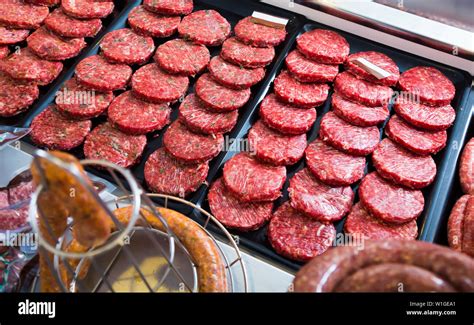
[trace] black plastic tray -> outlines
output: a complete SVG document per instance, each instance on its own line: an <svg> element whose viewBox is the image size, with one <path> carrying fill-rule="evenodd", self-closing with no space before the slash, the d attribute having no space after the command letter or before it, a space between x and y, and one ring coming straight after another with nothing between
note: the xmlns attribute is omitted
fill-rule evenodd
<svg viewBox="0 0 474 325"><path fill-rule="evenodd" d="M276 52L274 60L266 69L266 75L264 80L252 88L252 94L247 104L239 110L239 119L237 124L227 136L233 139L241 126L246 124L248 117L255 109L256 104L263 96L286 53L288 47L292 44L304 21L303 17L273 6L250 0L230 1L194 0L194 11L206 9L212 9L216 10L229 21L233 29L239 20L250 15L255 11L259 11L289 19L287 26L288 35L284 43L275 48ZM147 135L148 142L146 146L140 163L130 169L136 179L146 188L144 180L144 166L149 155L162 146L162 136L168 127L160 131L151 133ZM48 107L54 100L56 91L74 74L75 66L81 61L78 60L55 86L29 111L28 115L23 121L22 126L29 126L35 116ZM127 18L130 11L135 7L141 4L140 0L130 1L121 13L92 45L81 57L81 59L98 53L100 40L105 34L113 30L127 27ZM198 190L187 197L191 202L196 203L206 188L204 183ZM212 180L220 165L216 160L210 161L210 170L208 181ZM98 176L114 182L108 173L91 168L87 170ZM170 207L188 215L193 210L187 206L170 204ZM83 145L69 152L80 159L84 159ZM169 38L153 38L157 47L167 41L178 37L177 33ZM173 122L178 116L179 102L172 105L173 110L171 116ZM194 92L194 83L201 74L191 79L188 94ZM94 127L106 120L105 116L92 119ZM211 56L219 55L221 46L210 48ZM30 138L26 136L25 141L33 145ZM132 66L134 71L140 67ZM116 95L124 91L117 91Z"/></svg>
<svg viewBox="0 0 474 325"><path fill-rule="evenodd" d="M85 38L87 45L77 57L62 61L63 65L63 70L60 74L51 84L44 86L40 86L40 93L38 99L24 112L12 117L0 117L0 125L22 126L26 125L27 121L44 109L47 101L49 104L49 99L55 96L55 94L59 89L63 82L68 81L78 62L88 55L87 54L104 35L110 26L112 25L116 18L121 16L123 11L127 8L129 1L115 0L115 6L113 12L108 16L102 20L102 28L96 36L91 38ZM22 42L14 45L11 47L15 47L19 46L21 48L27 47L27 43L26 40ZM54 10L57 8L55 7L49 10Z"/></svg>
<svg viewBox="0 0 474 325"><path fill-rule="evenodd" d="M300 32L300 34L316 28L322 28L335 30L346 38L350 45L351 53L363 51L376 51L384 53L393 59L399 67L401 72L415 66L426 65L436 67L446 75L454 84L456 88L456 95L452 103L457 113L455 125L448 130L448 142L446 148L434 157L438 170L435 182L423 190L425 201L425 207L423 213L417 220L419 229L419 239L424 241L433 242L440 224L440 220L446 207L448 194L447 189L451 187L457 159L457 155L453 154L451 149L453 145L457 145L464 142L470 109L463 109L466 105L471 85L471 76L466 72L449 67L440 64L345 32L323 25L311 22L305 25ZM231 232L239 237L240 243L261 254L265 257L269 258L295 270L299 269L302 263L292 261L277 254L270 245L267 239L267 225L259 230L245 233L236 231ZM258 113L258 105L265 95L273 90L269 88L267 93L261 95L252 112L248 115L248 119L244 121L235 137L239 139L246 137L249 129L259 118ZM308 143L317 139L321 118L330 110L332 90L326 103L317 109L318 115L316 123L308 133ZM287 189L289 181L295 173L305 167L304 158L298 163L287 167L287 179L283 191L283 195L275 204L275 208L289 199ZM222 168L225 162L237 153L227 152L218 157L219 165L214 180L222 175ZM199 202L204 209L210 211L205 192ZM335 224L338 233L343 231L345 218ZM369 156L367 160L366 173L374 170ZM360 184L356 183L353 188L356 194L354 203L358 201L357 189ZM381 138L385 136L382 132L388 119L380 128L381 132ZM281 59L279 72L285 67ZM288 50L290 51L296 47L295 42ZM197 218L203 217L196 213ZM392 115L392 105L389 106ZM341 65L340 70L344 70Z"/></svg>

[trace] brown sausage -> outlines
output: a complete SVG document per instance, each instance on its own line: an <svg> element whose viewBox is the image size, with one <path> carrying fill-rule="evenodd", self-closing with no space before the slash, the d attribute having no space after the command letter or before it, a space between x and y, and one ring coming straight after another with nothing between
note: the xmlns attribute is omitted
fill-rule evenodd
<svg viewBox="0 0 474 325"><path fill-rule="evenodd" d="M464 148L462 155L461 154L459 173L460 179L462 190L463 188L464 193L474 195L474 138L471 138Z"/></svg>
<svg viewBox="0 0 474 325"><path fill-rule="evenodd" d="M344 246L333 248L312 260L297 273L293 283L293 290L300 292L333 292L344 279L358 271L377 264L391 263L411 265L421 268L444 280L457 291L474 292L474 260L468 256L438 245L417 241L408 241L386 240L384 241L366 241L364 247Z"/></svg>

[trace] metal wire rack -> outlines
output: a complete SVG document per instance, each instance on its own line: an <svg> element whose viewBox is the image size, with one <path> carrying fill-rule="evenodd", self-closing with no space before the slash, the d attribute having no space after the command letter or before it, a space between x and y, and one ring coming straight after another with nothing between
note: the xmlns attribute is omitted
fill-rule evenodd
<svg viewBox="0 0 474 325"><path fill-rule="evenodd" d="M113 271L117 264L131 266L131 270L134 274L133 279L140 281L141 291L150 292L164 291L165 284L178 283L182 292L198 292L198 281L195 264L186 248L171 230L165 219L156 208L159 207L168 208L171 202L200 212L206 219L203 225L196 224L210 237L217 248L225 265L228 287L228 291L233 292L237 291L235 277L239 275L242 291L248 292L247 274L240 250L233 237L215 217L198 206L184 199L167 195L146 193L128 170L106 161L92 160L84 160L80 162L82 166L98 168L108 172L122 193L121 197L113 197L104 200L83 176L77 166L63 161L45 151L36 150L33 162L40 174L41 182L32 196L29 211L29 217L34 233L38 234L39 246L49 270L51 271L57 284L63 292L116 292L116 275ZM117 229L105 244L91 248L84 252L73 252L66 249L73 238L72 231L74 224L72 217L68 219L66 231L59 236L54 236L51 225L43 218L41 209L37 202L40 194L49 186L39 159L44 159L62 169L74 177L107 214ZM153 272L150 278L140 263L143 259L131 244L134 239L143 243L141 251L152 252L165 261L164 266ZM122 224L111 211L124 206L131 206L131 215L128 224ZM159 230L152 227L143 213L144 208L163 224L163 229ZM210 222L218 227L224 235L219 242L207 229ZM47 241L39 226L39 217L45 222L47 235L55 241L54 245ZM232 254L226 253L222 247L224 243L232 249ZM70 281L65 282L64 271Z"/></svg>

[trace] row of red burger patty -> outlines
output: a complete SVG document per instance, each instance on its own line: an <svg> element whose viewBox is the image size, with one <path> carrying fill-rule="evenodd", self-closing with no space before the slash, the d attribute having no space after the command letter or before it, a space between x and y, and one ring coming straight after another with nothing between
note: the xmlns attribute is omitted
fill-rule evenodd
<svg viewBox="0 0 474 325"><path fill-rule="evenodd" d="M87 44L84 38L95 36L103 26L100 18L105 18L113 12L114 4L111 0L94 3L82 0L77 1L65 0L61 2L61 6L55 9L50 13L48 6L52 7L58 5L60 1L41 1L3 0L0 7L0 73L0 82L2 89L0 96L0 116L7 117L16 115L26 110L39 96L39 86L44 86L49 84L57 78L63 68L63 61L77 56ZM9 56L10 47L27 39L28 48L17 49ZM35 30L30 36L30 30Z"/></svg>
<svg viewBox="0 0 474 325"><path fill-rule="evenodd" d="M454 96L454 85L436 69L427 67L416 67L405 72L400 79L397 65L385 54L374 52L360 52L349 56L349 46L344 38L334 32L325 30L314 30L302 35L297 41L297 50L290 53L286 61L288 71L283 71L274 83L275 95L271 94L261 103L260 114L263 121L258 121L249 132L248 138L254 149L256 157L240 153L225 164L223 177L210 188L209 201L212 212L228 227L246 231L258 229L271 218L268 234L270 242L277 252L292 259L305 261L325 251L332 243L336 232L332 222L340 220L351 210L354 194L349 186L363 178L366 164L365 156L373 153L373 161L377 170L363 179L359 193L362 201L354 206L346 221L345 232L371 239L397 238L402 239L414 239L417 235L416 219L423 211L423 194L418 190L434 181L437 166L428 154L440 151L446 144L446 129L454 122L455 110L448 104ZM306 148L306 132L314 122L316 115L313 107L321 105L327 98L328 86L317 82L331 81L335 77L335 93L332 99L333 110L323 117L320 127L320 137ZM379 144L380 134L377 126L389 117L388 104L393 94L391 87L398 83L401 89L411 93L416 92L423 103L397 101L395 109L407 122L394 115L385 130L389 138ZM285 203L272 214L273 200L277 199L286 177L286 170L282 165L291 165L301 158L305 151L307 166L291 179L289 188L290 202ZM390 73L390 77L378 80L353 62L360 57L383 68ZM345 63L346 71L336 76L338 69L333 63Z"/></svg>

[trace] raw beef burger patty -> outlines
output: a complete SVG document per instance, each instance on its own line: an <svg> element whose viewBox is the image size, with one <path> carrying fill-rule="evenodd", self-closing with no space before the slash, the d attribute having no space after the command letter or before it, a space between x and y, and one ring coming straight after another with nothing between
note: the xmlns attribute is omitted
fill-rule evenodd
<svg viewBox="0 0 474 325"><path fill-rule="evenodd" d="M219 178L211 186L208 196L209 205L212 213L222 224L229 228L237 229L241 231L252 231L257 229L264 225L272 216L273 202L249 203L240 202L238 199L231 195L225 186L223 179Z"/></svg>
<svg viewBox="0 0 474 325"><path fill-rule="evenodd" d="M283 71L274 81L274 91L279 99L287 103L307 108L320 106L326 101L329 91L329 87L327 84L307 83L302 83L292 77L288 71Z"/></svg>
<svg viewBox="0 0 474 325"><path fill-rule="evenodd" d="M23 1L17 0L2 0L0 3L0 24L10 28L23 29L36 29L40 27L44 20L48 16L49 12L48 7L37 6L23 3Z"/></svg>
<svg viewBox="0 0 474 325"><path fill-rule="evenodd" d="M10 56L0 61L0 70L13 78L18 80L35 82L39 85L46 85L52 82L59 75L63 68L63 64L60 62L55 62L44 60L33 53L27 48L15 52Z"/></svg>
<svg viewBox="0 0 474 325"><path fill-rule="evenodd" d="M452 82L442 73L438 70L432 67L415 67L406 71L401 75L398 83L400 88L405 91L418 95L421 102L430 105L436 106L449 105L455 94L455 88Z"/></svg>
<svg viewBox="0 0 474 325"><path fill-rule="evenodd" d="M47 6L51 7L56 5L60 3L61 0L25 0L26 3L28 3L36 5Z"/></svg>
<svg viewBox="0 0 474 325"><path fill-rule="evenodd" d="M4 45L6 46L1 45L3 46L0 46L0 59L6 58L9 55L10 51L8 47L8 46Z"/></svg>
<svg viewBox="0 0 474 325"><path fill-rule="evenodd" d="M171 108L166 104L156 104L144 101L133 96L132 91L128 91L115 98L108 109L108 116L113 125L115 126L123 132L129 134L144 134L162 129L170 120Z"/></svg>
<svg viewBox="0 0 474 325"><path fill-rule="evenodd" d="M132 69L128 66L124 64L114 64L110 63L100 55L95 55L86 58L77 65L75 73L78 83L87 88L105 92L123 89L126 87L132 75Z"/></svg>
<svg viewBox="0 0 474 325"><path fill-rule="evenodd" d="M284 165L290 165L294 164L302 158L307 145L306 134L296 135L283 135L269 128L260 120L249 130L248 138L251 149L254 151L257 158L262 161L270 164L279 166Z"/></svg>
<svg viewBox="0 0 474 325"><path fill-rule="evenodd" d="M101 30L102 26L102 21L99 19L92 19L84 20L78 19L71 17L66 14L59 8L51 13L45 20L45 24L48 29L61 36L66 37L76 38L87 37L93 37Z"/></svg>
<svg viewBox="0 0 474 325"><path fill-rule="evenodd" d="M234 89L246 89L251 87L260 82L264 78L265 74L265 69L263 68L247 69L233 64L226 61L219 56L214 56L211 60L208 66L209 71L212 77L218 82L224 86Z"/></svg>
<svg viewBox="0 0 474 325"><path fill-rule="evenodd" d="M199 10L184 17L178 27L178 32L182 38L193 41L194 43L201 44L208 46L218 46L222 44L231 33L231 24L215 10Z"/></svg>
<svg viewBox="0 0 474 325"><path fill-rule="evenodd" d="M106 92L104 93L92 91L78 84L76 78L71 78L65 83L63 88L58 92L56 98L57 110L72 119L88 119L96 117L105 112L114 98L113 92ZM92 97L87 97L88 94Z"/></svg>
<svg viewBox="0 0 474 325"><path fill-rule="evenodd" d="M441 131L435 132L425 131L413 128L397 116L393 115L390 119L386 127L385 132L389 138L403 147L417 154L423 155L436 154L445 147L447 140L447 135L446 131Z"/></svg>
<svg viewBox="0 0 474 325"><path fill-rule="evenodd" d="M344 226L344 231L346 234L350 234L354 236L362 236L368 240L377 240L396 239L405 240L416 239L418 232L417 222L413 220L407 223L398 225L396 224L388 224L370 215L363 207L360 202L353 206L353 207L346 219Z"/></svg>
<svg viewBox="0 0 474 325"><path fill-rule="evenodd" d="M0 26L0 45L11 45L24 41L28 36L30 31L26 29L14 29L2 26Z"/></svg>
<svg viewBox="0 0 474 325"><path fill-rule="evenodd" d="M315 122L317 114L315 108L300 108L283 102L277 99L277 97L273 94L268 94L261 103L259 114L265 124L271 128L284 134L297 135L305 133L309 131Z"/></svg>
<svg viewBox="0 0 474 325"><path fill-rule="evenodd" d="M357 77L373 83L388 86L395 86L400 76L399 69L395 62L390 58L383 53L371 51L365 52L359 52L349 55L345 63L346 70L350 72ZM386 71L391 74L389 76L382 79L379 79L363 69L354 62L359 59L364 59L375 65L380 68Z"/></svg>
<svg viewBox="0 0 474 325"><path fill-rule="evenodd" d="M160 103L173 102L185 95L189 85L189 77L169 74L164 71L155 63L151 63L142 67L133 74L132 81L132 87L134 94L143 99L152 102Z"/></svg>
<svg viewBox="0 0 474 325"><path fill-rule="evenodd" d="M348 72L341 72L336 78L334 84L334 89L341 95L348 99L364 105L374 107L387 105L392 97L393 91L390 87L374 84L356 77L352 74Z"/></svg>
<svg viewBox="0 0 474 325"><path fill-rule="evenodd" d="M70 120L61 115L56 109L55 105L50 106L34 118L31 124L31 131L30 136L32 141L38 145L51 149L68 151L82 144L89 133L91 129L92 124L90 120L82 121L78 121Z"/></svg>
<svg viewBox="0 0 474 325"><path fill-rule="evenodd" d="M106 122L94 128L90 134L86 138L84 146L84 154L87 159L97 159L106 160L122 167L127 168L139 162L141 156L147 142L146 135L141 135L137 136L133 135L128 135L113 127L110 123Z"/></svg>
<svg viewBox="0 0 474 325"><path fill-rule="evenodd" d="M240 201L245 202L272 201L278 199L281 195L281 191L286 178L286 169L282 166L278 167L262 163L247 153L239 153L225 163L223 171L223 176L226 188L236 196Z"/></svg>
<svg viewBox="0 0 474 325"><path fill-rule="evenodd" d="M369 127L361 127L352 125L346 122L335 115L334 112L327 112L321 121L319 134L321 139L332 146L347 153L360 156L364 156L373 152L379 141L380 137L379 129L375 126Z"/></svg>
<svg viewBox="0 0 474 325"><path fill-rule="evenodd" d="M182 103L179 108L179 116L181 121L192 131L205 134L222 134L231 131L237 122L238 115L238 111L226 112L221 113L212 111L194 94L189 94Z"/></svg>
<svg viewBox="0 0 474 325"><path fill-rule="evenodd" d="M142 36L137 34L132 30L128 28L124 28L109 32L102 40L100 44L103 56L112 63L122 63L130 65L135 64L142 64L148 61L151 56L152 56L155 49L154 43L152 38L148 36Z"/></svg>
<svg viewBox="0 0 474 325"><path fill-rule="evenodd" d="M457 114L451 105L435 107L418 103L411 102L411 101L398 100L394 105L394 109L397 115L413 126L431 131L442 131L448 129L453 123Z"/></svg>
<svg viewBox="0 0 474 325"><path fill-rule="evenodd" d="M238 22L234 30L237 38L242 42L249 45L257 47L264 47L277 46L285 40L286 36L286 29L279 29L271 27L256 23L252 22L252 17L246 17Z"/></svg>
<svg viewBox="0 0 474 325"><path fill-rule="evenodd" d="M209 50L203 45L194 44L181 39L174 39L176 40L171 40L159 46L154 56L154 59L163 70L173 74L181 74L191 76L193 76L204 70L209 62L210 58Z"/></svg>
<svg viewBox="0 0 474 325"><path fill-rule="evenodd" d="M349 54L349 45L345 38L333 31L320 29L314 29L314 30L306 32L297 39L297 49L308 58L320 63L327 64L343 64Z"/></svg>
<svg viewBox="0 0 474 325"><path fill-rule="evenodd" d="M456 202L450 214L448 221L448 240L449 246L453 249L467 254L474 257L474 238L473 234L474 230L474 196L470 195L464 195Z"/></svg>
<svg viewBox="0 0 474 325"><path fill-rule="evenodd" d="M223 59L231 63L241 66L245 68L257 68L264 67L272 62L275 55L275 51L273 47L259 48L250 46L243 43L238 40L234 37L233 37L226 40L223 45L221 50L220 55Z"/></svg>
<svg viewBox="0 0 474 325"><path fill-rule="evenodd" d="M205 73L196 81L196 94L204 103L216 111L221 112L226 112L236 110L245 105L249 99L252 91L249 89L238 90L234 89L230 89L221 85L213 79L209 73Z"/></svg>
<svg viewBox="0 0 474 325"><path fill-rule="evenodd" d="M330 224L324 224L316 220L309 218L292 208L288 202L279 207L274 213L268 228L268 238L270 243L277 253L293 260L305 262L325 252L332 244L336 236L336 231L334 225Z"/></svg>
<svg viewBox="0 0 474 325"><path fill-rule="evenodd" d="M195 133L187 129L185 125L178 120L172 123L165 133L163 139L164 146L169 153L177 159L185 163L199 163L208 161L217 156L222 148L224 140L223 135L206 135Z"/></svg>
<svg viewBox="0 0 474 325"><path fill-rule="evenodd" d="M388 105L381 106L377 107L373 107L367 106L354 102L347 100L342 96L335 92L332 96L332 107L335 114L342 119L351 124L362 127L375 126L383 122L388 118L390 114L388 109Z"/></svg>
<svg viewBox="0 0 474 325"><path fill-rule="evenodd" d="M429 185L434 181L436 174L436 164L431 156L419 156L397 145L389 139L386 138L381 141L373 153L372 158L373 163L379 174L386 179L395 183L401 185L414 189L420 189Z"/></svg>
<svg viewBox="0 0 474 325"><path fill-rule="evenodd" d="M366 161L365 157L359 157L347 154L332 147L326 144L320 139L316 139L314 142L310 143L305 152L306 162L308 168L317 179L326 184L333 186L345 186L353 184L363 177L365 168Z"/></svg>
<svg viewBox="0 0 474 325"><path fill-rule="evenodd" d="M153 37L162 38L168 37L172 35L176 32L181 21L181 18L178 16L163 16L152 12L148 10L143 6L138 6L133 9L128 16L128 22L130 26L135 32L139 34Z"/></svg>
<svg viewBox="0 0 474 325"><path fill-rule="evenodd" d="M424 198L422 192L418 190L413 190L404 188L386 181L377 174L377 172L372 172L364 177L359 188L359 196L362 204L367 211L372 215L388 223L400 224L409 222L416 219L422 213L424 206Z"/></svg>
<svg viewBox="0 0 474 325"><path fill-rule="evenodd" d="M289 71L294 78L301 82L315 82L319 83L332 82L338 73L339 71L339 66L335 65L321 64L307 58L303 55L297 50L293 50L285 59L286 66Z"/></svg>
<svg viewBox="0 0 474 325"><path fill-rule="evenodd" d="M46 60L59 61L65 60L77 56L87 45L83 38L63 38L46 29L46 27L42 27L38 29L27 38L28 47L37 55Z"/></svg>
<svg viewBox="0 0 474 325"><path fill-rule="evenodd" d="M147 10L161 14L170 15L186 15L190 14L193 10L193 0L144 0L143 5Z"/></svg>
<svg viewBox="0 0 474 325"><path fill-rule="evenodd" d="M111 14L114 8L114 4L113 1L97 0L61 0L61 7L65 13L72 17L84 19L104 18Z"/></svg>
<svg viewBox="0 0 474 325"><path fill-rule="evenodd" d="M196 164L182 164L167 153L164 148L160 148L150 155L145 164L144 175L147 185L153 192L184 197L188 194L197 190L201 184L205 182L209 169L208 163Z"/></svg>
<svg viewBox="0 0 474 325"><path fill-rule="evenodd" d="M39 90L36 84L32 83L23 83L15 80L0 72L0 116L7 117L17 115L30 106L39 96Z"/></svg>
<svg viewBox="0 0 474 325"><path fill-rule="evenodd" d="M308 168L304 168L295 174L290 181L290 185L288 189L292 207L310 217L323 222L333 222L342 219L350 210L354 197L354 193L350 187L332 187L319 182L312 174Z"/></svg>
<svg viewBox="0 0 474 325"><path fill-rule="evenodd" d="M460 161L459 174L462 189L464 193L474 195L474 138L471 138L465 146L462 153Z"/></svg>

